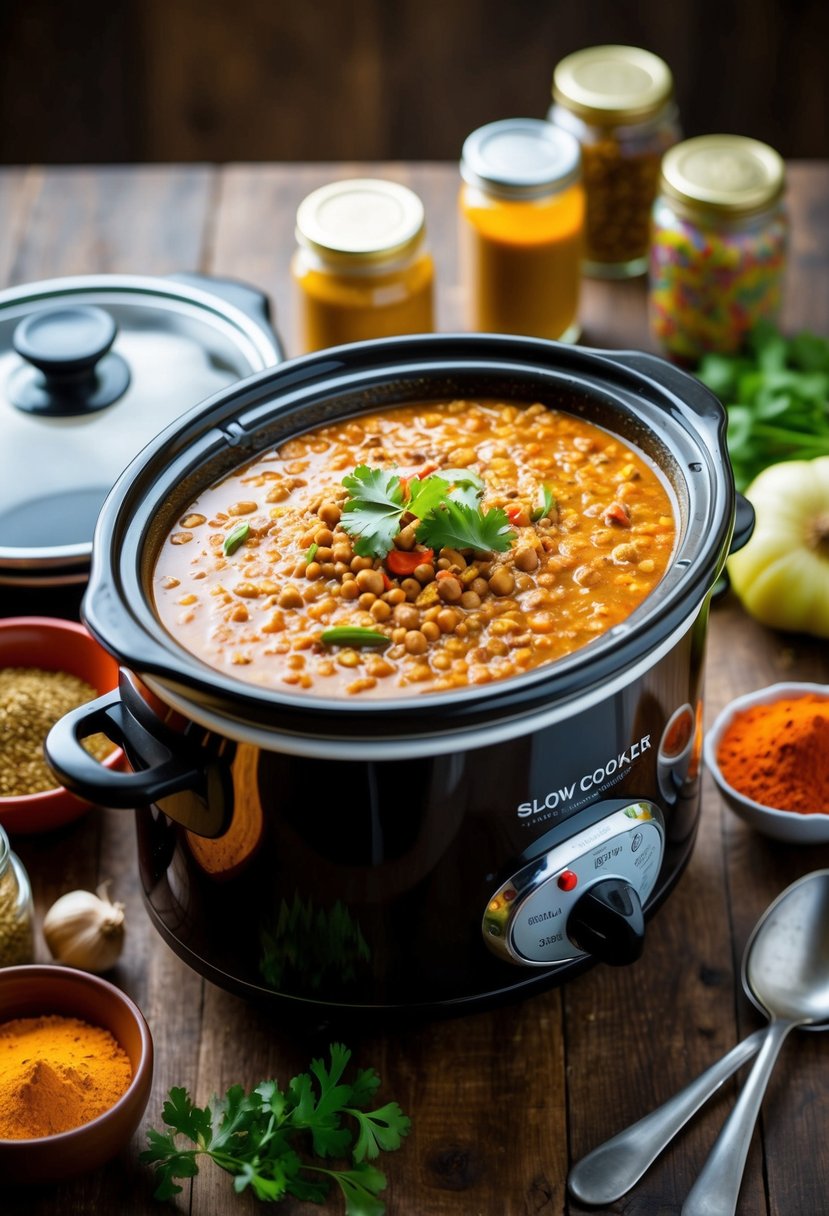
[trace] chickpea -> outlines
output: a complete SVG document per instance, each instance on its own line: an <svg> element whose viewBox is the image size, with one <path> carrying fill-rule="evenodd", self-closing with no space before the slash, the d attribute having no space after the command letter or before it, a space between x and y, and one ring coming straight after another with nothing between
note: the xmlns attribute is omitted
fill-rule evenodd
<svg viewBox="0 0 829 1216"><path fill-rule="evenodd" d="M366 669L369 675L375 678L384 678L394 673L394 667L383 658L377 656L373 656L366 662Z"/></svg>
<svg viewBox="0 0 829 1216"><path fill-rule="evenodd" d="M502 566L493 573L488 582L489 589L495 596L506 596L512 593L515 587L515 580L513 575L507 568Z"/></svg>
<svg viewBox="0 0 829 1216"><path fill-rule="evenodd" d="M538 566L538 556L534 548L527 546L522 546L516 551L514 559L514 564L519 571L528 572L535 570Z"/></svg>
<svg viewBox="0 0 829 1216"><path fill-rule="evenodd" d="M360 661L358 654L352 649L346 649L341 651L337 657L337 662L342 666L348 668L353 668L357 667Z"/></svg>
<svg viewBox="0 0 829 1216"><path fill-rule="evenodd" d="M350 568L355 574L364 569L368 569L373 568L373 562L372 558L355 555L350 562Z"/></svg>
<svg viewBox="0 0 829 1216"><path fill-rule="evenodd" d="M180 522L181 527L188 530L199 526L207 522L205 516L197 513L192 513L185 516Z"/></svg>
<svg viewBox="0 0 829 1216"><path fill-rule="evenodd" d="M355 578L348 581L343 581L340 594L342 598L349 601L357 599L361 593Z"/></svg>
<svg viewBox="0 0 829 1216"><path fill-rule="evenodd" d="M290 584L286 584L279 596L278 602L280 607L285 608L294 608L299 607L304 603L301 595L297 588Z"/></svg>
<svg viewBox="0 0 829 1216"><path fill-rule="evenodd" d="M452 633L456 627L460 619L458 612L450 608L444 608L439 613L437 617L437 623L442 633Z"/></svg>
<svg viewBox="0 0 829 1216"><path fill-rule="evenodd" d="M320 563L316 561L312 561L307 564L304 569L305 578L309 580L314 580L319 578L322 572Z"/></svg>
<svg viewBox="0 0 829 1216"><path fill-rule="evenodd" d="M395 607L393 613L395 624L409 630L416 629L420 622L420 614L417 608L406 602Z"/></svg>
<svg viewBox="0 0 829 1216"><path fill-rule="evenodd" d="M394 539L394 546L405 551L411 551L414 547L416 543L416 533L413 525L407 525L398 532Z"/></svg>
<svg viewBox="0 0 829 1216"><path fill-rule="evenodd" d="M361 609L368 611L373 605L376 602L377 598L372 592L363 592L358 599L358 604Z"/></svg>
<svg viewBox="0 0 829 1216"><path fill-rule="evenodd" d="M486 579L482 577L476 577L470 584L468 589L481 597L485 596L489 589L489 585Z"/></svg>
<svg viewBox="0 0 829 1216"><path fill-rule="evenodd" d="M326 545L319 545L314 555L314 559L321 563L327 563L332 561L333 557L333 552L330 546Z"/></svg>
<svg viewBox="0 0 829 1216"><path fill-rule="evenodd" d="M421 585L415 578L407 578L402 580L401 587L405 594L407 599L413 602L421 592Z"/></svg>
<svg viewBox="0 0 829 1216"><path fill-rule="evenodd" d="M377 596L381 595L385 588L385 583L381 572L372 568L363 568L357 572L356 577L357 584L362 592L370 592Z"/></svg>
<svg viewBox="0 0 829 1216"><path fill-rule="evenodd" d="M413 572L414 577L421 585L425 585L433 580L435 576L435 568L430 564L426 563L422 563L415 568Z"/></svg>
<svg viewBox="0 0 829 1216"><path fill-rule="evenodd" d="M229 506L227 510L228 515L235 517L253 513L257 510L257 503L253 501L243 500Z"/></svg>
<svg viewBox="0 0 829 1216"><path fill-rule="evenodd" d="M314 537L315 542L320 546L329 547L333 544L333 534L327 526L316 530Z"/></svg>
<svg viewBox="0 0 829 1216"><path fill-rule="evenodd" d="M341 517L341 509L335 502L327 501L320 506L317 513L321 520L330 527L334 527L339 521Z"/></svg>
<svg viewBox="0 0 829 1216"><path fill-rule="evenodd" d="M548 634L553 632L556 627L556 619L552 612L546 611L541 611L533 614L529 618L529 625L534 634Z"/></svg>
<svg viewBox="0 0 829 1216"><path fill-rule="evenodd" d="M467 562L461 553L454 549L450 548L445 548L440 551L440 556L448 561L451 566L455 566L460 571L464 571L467 566Z"/></svg>
<svg viewBox="0 0 829 1216"><path fill-rule="evenodd" d="M579 586L586 587L594 585L600 580L600 575L598 571L589 565L583 565L576 568L573 574L573 579Z"/></svg>
<svg viewBox="0 0 829 1216"><path fill-rule="evenodd" d="M440 629L435 621L426 621L421 626L420 632L425 636L430 643L435 641L440 637L441 633Z"/></svg>
<svg viewBox="0 0 829 1216"><path fill-rule="evenodd" d="M438 595L444 602L451 603L455 603L461 599L463 591L460 581L452 575L441 579L438 583Z"/></svg>
<svg viewBox="0 0 829 1216"><path fill-rule="evenodd" d="M481 604L481 600L479 595L472 591L466 591L462 593L460 601L462 607L468 610L477 609Z"/></svg>
<svg viewBox="0 0 829 1216"><path fill-rule="evenodd" d="M371 605L369 610L373 618L376 622L381 623L389 619L392 613L390 606L382 600L375 599Z"/></svg>
<svg viewBox="0 0 829 1216"><path fill-rule="evenodd" d="M415 655L423 654L427 651L429 643L425 635L419 630L408 630L403 640L406 649L408 653Z"/></svg>
<svg viewBox="0 0 829 1216"><path fill-rule="evenodd" d="M332 555L335 562L350 563L354 555L351 544L341 541L339 541L332 546Z"/></svg>

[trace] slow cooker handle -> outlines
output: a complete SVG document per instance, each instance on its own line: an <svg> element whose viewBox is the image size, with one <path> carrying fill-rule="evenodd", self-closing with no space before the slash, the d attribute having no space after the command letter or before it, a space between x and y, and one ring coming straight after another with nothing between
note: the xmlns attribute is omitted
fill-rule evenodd
<svg viewBox="0 0 829 1216"><path fill-rule="evenodd" d="M92 701L84 704L62 717L49 732L44 744L47 760L67 789L94 804L125 809L152 803L183 790L201 790L205 783L204 766L177 755L156 736L146 730L121 700L120 690L116 689ZM83 740L99 731L119 747L129 743L131 751L147 757L159 757L146 768L135 772L117 771L104 766L84 749Z"/></svg>
<svg viewBox="0 0 829 1216"><path fill-rule="evenodd" d="M731 543L729 547L729 553L734 553L743 547L749 540L754 530L755 524L755 511L750 501L738 492L735 497L735 523Z"/></svg>

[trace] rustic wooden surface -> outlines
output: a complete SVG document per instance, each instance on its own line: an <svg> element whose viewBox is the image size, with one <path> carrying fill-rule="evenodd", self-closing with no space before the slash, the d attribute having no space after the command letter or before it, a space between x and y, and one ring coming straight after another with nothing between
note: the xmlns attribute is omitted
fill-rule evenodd
<svg viewBox="0 0 829 1216"><path fill-rule="evenodd" d="M729 814L706 776L701 827L694 856L678 887L648 929L644 958L635 966L616 970L601 965L567 986L513 1007L406 1030L348 1038L358 1058L379 1069L384 1090L413 1115L413 1131L403 1150L388 1159L390 1216L579 1216L587 1211L565 1196L567 1164L663 1100L761 1022L739 989L738 963L750 928L769 901L794 879L829 862L829 848L793 848L761 838ZM336 175L367 171L410 183L425 200L439 276L439 327L462 327L454 238L455 168L413 165L13 170L0 173L0 282L10 284L70 273L101 271L161 273L195 269L244 278L270 292L289 351L295 349L287 273L295 206L308 190ZM136 999L151 1024L156 1050L155 1083L146 1118L130 1150L96 1175L56 1188L3 1192L2 1210L18 1216L158 1213L148 1173L135 1162L146 1126L157 1122L168 1087L185 1084L202 1101L238 1080L249 1085L272 1074L285 1081L326 1044L305 1040L189 971L150 927L140 900L131 814L96 811L58 834L15 841L33 881L39 914L63 891L111 879L115 895L127 903L129 932L123 960L111 977ZM794 1035L772 1081L748 1162L739 1211L744 1216L821 1216L829 1207L827 1043L817 1034ZM829 679L826 645L763 630L726 599L712 613L707 664L707 716L710 720L728 698L781 678ZM800 163L791 167L793 245L785 325L829 333L829 166ZM679 1209L735 1096L732 1084L699 1116L630 1196L604 1211L634 1216L673 1216ZM584 291L584 341L604 347L647 347L643 283L589 284ZM253 1200L233 1197L227 1176L208 1167L170 1210L201 1216L254 1212ZM40 593L34 599L0 590L0 612L72 612L71 598ZM280 1210L287 1215L311 1209L287 1201ZM321 1213L340 1212L334 1200Z"/></svg>

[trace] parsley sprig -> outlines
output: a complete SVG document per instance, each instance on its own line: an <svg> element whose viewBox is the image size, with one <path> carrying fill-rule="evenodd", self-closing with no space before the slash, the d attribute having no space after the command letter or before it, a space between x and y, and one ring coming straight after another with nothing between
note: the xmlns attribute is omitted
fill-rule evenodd
<svg viewBox="0 0 829 1216"><path fill-rule="evenodd" d="M451 469L422 478L414 477L403 481L395 471L361 465L342 480L349 494L339 523L346 532L356 539L354 549L357 555L383 559L391 549L405 514L409 513L418 519L416 530L417 541L436 550L443 547L471 548L481 551L505 551L515 534L510 527L508 516L502 508L492 508L486 511L480 506L485 484L475 472L465 469Z"/></svg>
<svg viewBox="0 0 829 1216"><path fill-rule="evenodd" d="M383 1216L385 1206L378 1196L387 1183L384 1174L370 1163L382 1152L398 1149L411 1124L395 1101L368 1111L381 1080L373 1069L360 1069L349 1083L342 1079L351 1054L342 1044L331 1044L329 1064L314 1058L308 1071L293 1078L283 1093L274 1080L264 1081L249 1093L239 1084L204 1109L195 1106L185 1088L172 1088L161 1115L169 1131L148 1130L149 1148L141 1154L141 1161L154 1166L158 1180L155 1198L168 1200L183 1189L175 1180L195 1177L199 1171L198 1157L208 1157L233 1176L237 1194L249 1188L261 1201L276 1201L288 1195L322 1204L333 1182L339 1186L344 1198L346 1216ZM346 1168L333 1168L308 1161L309 1147L318 1160L350 1161ZM193 1147L182 1147L176 1138L183 1135Z"/></svg>

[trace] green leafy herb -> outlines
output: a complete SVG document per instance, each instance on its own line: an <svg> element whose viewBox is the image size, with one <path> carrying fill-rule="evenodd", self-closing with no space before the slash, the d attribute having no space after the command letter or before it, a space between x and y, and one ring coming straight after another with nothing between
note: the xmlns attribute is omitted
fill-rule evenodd
<svg viewBox="0 0 829 1216"><path fill-rule="evenodd" d="M398 532L402 515L406 509L399 475L391 471L361 465L342 480L349 494L340 522L342 528L350 535L359 537L354 546L355 553L362 556L383 557L392 546L394 536Z"/></svg>
<svg viewBox="0 0 829 1216"><path fill-rule="evenodd" d="M377 646L389 644L390 638L383 633L369 629L355 626L339 626L324 631L321 635L321 641L326 645L361 646Z"/></svg>
<svg viewBox="0 0 829 1216"><path fill-rule="evenodd" d="M361 465L342 481L350 495L340 520L343 530L359 538L353 547L358 555L383 558L390 552L404 515L408 513L417 518L416 533L418 542L435 549L448 545L475 548L481 550L505 550L515 535L510 529L506 514L498 508L484 512L480 506L485 484L476 472L466 469L448 469L421 479L415 476L402 483L396 473ZM451 534L452 540L438 540L437 537Z"/></svg>
<svg viewBox="0 0 829 1216"><path fill-rule="evenodd" d="M788 340L768 321L755 327L744 353L734 356L711 354L703 357L696 374L725 403L728 413L728 447L738 489L744 489L764 467L784 460L807 459L829 453L829 341L805 331Z"/></svg>
<svg viewBox="0 0 829 1216"><path fill-rule="evenodd" d="M418 540L437 551L441 548L448 547L457 549L470 548L480 551L506 551L515 535L506 513L502 508L492 508L488 512L448 498L442 506L433 511L422 520L417 532Z"/></svg>
<svg viewBox="0 0 829 1216"><path fill-rule="evenodd" d="M241 522L234 527L224 538L222 546L223 552L225 556L230 556L241 546L249 534L250 528L248 522Z"/></svg>
<svg viewBox="0 0 829 1216"><path fill-rule="evenodd" d="M311 563L314 559L318 550L319 546L315 541L309 547L305 555L305 564L307 565Z"/></svg>
<svg viewBox="0 0 829 1216"><path fill-rule="evenodd" d="M531 521L536 522L544 518L549 516L550 512L556 505L556 501L552 489L548 484L544 483L539 488L536 505L531 514Z"/></svg>
<svg viewBox="0 0 829 1216"><path fill-rule="evenodd" d="M155 1197L168 1200L183 1190L176 1180L195 1177L199 1171L198 1157L208 1157L233 1176L237 1194L249 1188L261 1201L277 1201L287 1195L317 1203L325 1202L330 1185L336 1183L343 1194L346 1216L383 1216L385 1206L378 1196L387 1183L384 1174L370 1163L382 1152L398 1149L411 1124L395 1101L368 1111L381 1081L373 1069L359 1070L350 1082L343 1078L352 1053L336 1042L329 1047L330 1061L312 1060L309 1072L294 1077L283 1092L274 1080L264 1081L249 1093L238 1084L203 1109L195 1106L184 1088L172 1088L161 1116L170 1131L148 1130L149 1148L141 1154L141 1161L154 1167L158 1181ZM330 1168L318 1162L331 1158L349 1162L346 1168ZM312 1150L318 1163L307 1160ZM182 1145L176 1137L184 1137L189 1144Z"/></svg>

